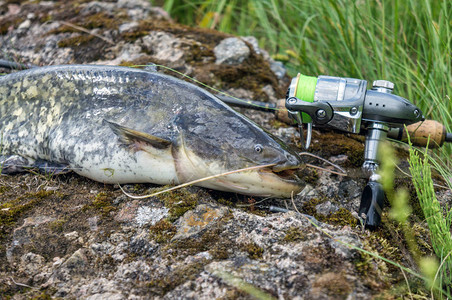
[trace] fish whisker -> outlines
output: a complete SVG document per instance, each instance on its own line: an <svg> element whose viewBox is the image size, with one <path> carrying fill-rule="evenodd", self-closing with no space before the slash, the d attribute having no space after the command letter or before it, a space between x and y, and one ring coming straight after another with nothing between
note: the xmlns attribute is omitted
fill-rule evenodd
<svg viewBox="0 0 452 300"><path fill-rule="evenodd" d="M162 191L156 192L148 195L136 196L130 194L125 191L124 190L118 182L118 184L122 192L127 196L133 199L144 199L152 197L168 192L205 181L216 178L232 174L241 172L248 171L275 166L277 164L271 164L261 165L239 169L222 173L205 177L195 180L178 185L171 188L166 189Z"/></svg>

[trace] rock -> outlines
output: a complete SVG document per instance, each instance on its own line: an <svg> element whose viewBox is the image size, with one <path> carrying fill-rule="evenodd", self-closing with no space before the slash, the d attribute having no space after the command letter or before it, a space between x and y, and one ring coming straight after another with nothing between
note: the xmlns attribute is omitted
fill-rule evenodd
<svg viewBox="0 0 452 300"><path fill-rule="evenodd" d="M28 19L27 19L18 26L18 30L26 30L30 27L31 23L32 22Z"/></svg>
<svg viewBox="0 0 452 300"><path fill-rule="evenodd" d="M323 215L324 216L328 216L338 211L339 209L339 207L331 202L332 201L327 201L319 204L315 207L317 214Z"/></svg>
<svg viewBox="0 0 452 300"><path fill-rule="evenodd" d="M231 38L227 38L222 41L214 48L214 52L216 57L216 64L221 64L234 65L242 63L250 54L250 50L244 41L238 38L233 37Z"/></svg>
<svg viewBox="0 0 452 300"><path fill-rule="evenodd" d="M269 83L268 85L264 86L261 90L268 96L269 100L269 102L276 102L277 100L275 92L273 88Z"/></svg>
<svg viewBox="0 0 452 300"><path fill-rule="evenodd" d="M166 33L158 31L153 31L147 35L142 38L142 42L143 48L151 53L152 57L158 60L167 61L173 63L180 62L184 55L184 50L180 49L181 45L181 40L170 33Z"/></svg>
<svg viewBox="0 0 452 300"><path fill-rule="evenodd" d="M279 79L283 79L287 72L286 68L285 68L283 63L278 61L274 61L270 56L267 51L264 50L258 47L258 40L253 36L247 36L245 37L241 37L243 40L251 44L255 53L262 56L265 60L269 62L270 66L270 68L277 77Z"/></svg>
<svg viewBox="0 0 452 300"><path fill-rule="evenodd" d="M107 13L112 13L114 9L115 5L116 4L105 2L94 1L86 4L80 12L80 14L85 15L90 15L102 12Z"/></svg>
<svg viewBox="0 0 452 300"><path fill-rule="evenodd" d="M11 15L15 15L19 13L20 11L20 6L16 4L8 4L8 14Z"/></svg>
<svg viewBox="0 0 452 300"><path fill-rule="evenodd" d="M172 239L183 239L188 238L195 235L206 228L213 225L226 215L229 211L228 208L207 204L200 204L194 209L184 214L182 218L178 222L178 229L176 234Z"/></svg>
<svg viewBox="0 0 452 300"><path fill-rule="evenodd" d="M123 24L119 26L119 30L118 28L120 34L126 32L131 32L137 29L139 25L139 23L135 21L134 22L126 23Z"/></svg>
<svg viewBox="0 0 452 300"><path fill-rule="evenodd" d="M40 229L39 227L44 224L48 223L54 220L54 218L48 216L38 215L40 216L26 218L23 225L15 229L13 235L13 240L6 252L6 255L9 261L12 263L13 257L16 253L20 253L21 249L26 245L30 244L35 236L35 232Z"/></svg>
<svg viewBox="0 0 452 300"><path fill-rule="evenodd" d="M140 226L147 225L148 224L152 226L160 220L168 216L169 215L169 211L166 207L158 208L147 206L142 206L138 208L137 214L135 220L139 227Z"/></svg>
<svg viewBox="0 0 452 300"><path fill-rule="evenodd" d="M90 281L89 283L80 286L73 292L77 298L92 299L123 299L125 298L120 291L120 289L114 281L104 278L101 278Z"/></svg>
<svg viewBox="0 0 452 300"><path fill-rule="evenodd" d="M135 261L130 263L120 265L117 271L115 272L114 277L117 280L124 282L146 281L150 279L152 275L151 268L148 264L142 261Z"/></svg>
<svg viewBox="0 0 452 300"><path fill-rule="evenodd" d="M145 0L119 0L117 1L117 5L119 8L132 9L140 9L147 10L151 9L151 4L149 1Z"/></svg>
<svg viewBox="0 0 452 300"><path fill-rule="evenodd" d="M335 164L343 164L347 162L349 156L342 154L341 155L333 156L327 159L331 162Z"/></svg>
<svg viewBox="0 0 452 300"><path fill-rule="evenodd" d="M104 293L100 293L92 295L86 298L88 300L117 300L128 299L121 293L119 292L115 293L108 292Z"/></svg>
<svg viewBox="0 0 452 300"><path fill-rule="evenodd" d="M146 0L118 0L117 5L120 8L126 9L128 15L132 20L136 21L144 19L148 16L150 11L151 11L151 2Z"/></svg>
<svg viewBox="0 0 452 300"><path fill-rule="evenodd" d="M135 200L130 202L125 203L119 213L115 217L116 220L120 222L127 223L140 227L147 225L152 226L163 218L167 217L169 210L165 207L158 207L151 203L151 205L143 205L143 201Z"/></svg>
<svg viewBox="0 0 452 300"><path fill-rule="evenodd" d="M92 217L87 219L89 220L87 220L90 230L95 231L99 230L98 229L98 217L96 216Z"/></svg>
<svg viewBox="0 0 452 300"><path fill-rule="evenodd" d="M83 270L87 267L88 261L86 254L86 249L80 249L75 252L63 263L62 268L66 268L72 272L78 272Z"/></svg>
<svg viewBox="0 0 452 300"><path fill-rule="evenodd" d="M279 79L283 79L285 76L287 72L287 71L283 63L279 61L272 61L274 60L270 61L270 67L273 72L277 77Z"/></svg>
<svg viewBox="0 0 452 300"><path fill-rule="evenodd" d="M318 196L318 193L316 189L314 189L314 187L309 184L306 184L305 186L299 194L298 194L303 201L306 201Z"/></svg>
<svg viewBox="0 0 452 300"><path fill-rule="evenodd" d="M64 234L65 238L71 241L72 241L76 240L79 236L77 231L72 231L74 232L71 232Z"/></svg>
<svg viewBox="0 0 452 300"><path fill-rule="evenodd" d="M45 262L45 259L40 255L35 254L31 252L24 254L20 259L20 266L24 272L28 275L34 275L38 273L41 269Z"/></svg>
<svg viewBox="0 0 452 300"><path fill-rule="evenodd" d="M147 230L143 230L142 232L132 237L129 243L128 247L128 251L129 251L135 255L143 256L146 257L150 257L156 252L158 248L158 244L154 241L149 238L149 233Z"/></svg>

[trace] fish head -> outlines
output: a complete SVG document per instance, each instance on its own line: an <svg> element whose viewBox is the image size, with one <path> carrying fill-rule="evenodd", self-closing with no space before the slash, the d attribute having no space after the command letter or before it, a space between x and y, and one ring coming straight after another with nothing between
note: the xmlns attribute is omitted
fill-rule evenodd
<svg viewBox="0 0 452 300"><path fill-rule="evenodd" d="M199 183L198 185L214 189L239 193L247 195L266 197L288 197L299 192L303 185L302 181L297 177L296 172L302 164L300 156L278 139L272 136L244 117L238 117L236 113L230 116L228 112L222 111L221 115L217 115L212 122L205 121L213 118L205 116L193 119L185 126L181 126L181 139L176 160L178 175L183 181L187 181L213 175L251 167L267 165L266 167L233 173ZM203 119L203 122L196 123L196 119Z"/></svg>

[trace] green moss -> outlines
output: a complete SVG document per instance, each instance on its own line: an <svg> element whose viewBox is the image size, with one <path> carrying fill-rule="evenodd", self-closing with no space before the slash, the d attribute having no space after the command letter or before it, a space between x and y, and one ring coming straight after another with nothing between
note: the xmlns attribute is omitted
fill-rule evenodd
<svg viewBox="0 0 452 300"><path fill-rule="evenodd" d="M328 216L322 215L317 213L316 208L317 205L328 200L324 198L314 198L303 205L302 212L303 212L314 217L318 220L322 222L332 224L344 226L347 225L353 227L357 225L357 219L352 215L350 211L342 207L337 211Z"/></svg>
<svg viewBox="0 0 452 300"><path fill-rule="evenodd" d="M335 272L328 272L321 275L313 282L312 287L315 290L320 290L328 295L340 298L348 296L352 290L352 287L344 272L337 273Z"/></svg>
<svg viewBox="0 0 452 300"><path fill-rule="evenodd" d="M319 141L311 144L312 150L314 152L318 155L322 157L326 157L335 156L343 154L347 155L348 159L347 160L346 165L353 167L361 167L364 161L364 147L363 143L364 141L364 137L355 135L348 135L341 133L331 132L325 131L320 135L316 136L316 140Z"/></svg>
<svg viewBox="0 0 452 300"><path fill-rule="evenodd" d="M195 208L198 203L198 195L189 191L186 189L180 189L173 191L164 193L158 196L159 199L163 201L165 205L169 210L169 215L168 219L172 222L176 220L186 212L191 209Z"/></svg>
<svg viewBox="0 0 452 300"><path fill-rule="evenodd" d="M345 226L347 225L353 227L357 225L357 219L352 215L350 211L342 207L337 211L329 216L324 217L324 221L325 221L338 225Z"/></svg>
<svg viewBox="0 0 452 300"><path fill-rule="evenodd" d="M87 211L91 210L101 214L102 216L106 217L110 215L110 212L117 210L117 207L114 206L112 200L113 202L113 194L108 192L99 192L95 197L95 198L91 204L85 205L82 209L82 211Z"/></svg>
<svg viewBox="0 0 452 300"><path fill-rule="evenodd" d="M79 46L87 44L95 38L94 36L85 34L82 34L77 36L68 38L62 40L57 43L58 47L62 48L67 47L79 47Z"/></svg>
<svg viewBox="0 0 452 300"><path fill-rule="evenodd" d="M0 186L0 194L2 194L12 189L10 188L12 187L5 186Z"/></svg>
<svg viewBox="0 0 452 300"><path fill-rule="evenodd" d="M290 227L286 233L285 237L283 239L284 242L304 241L308 240L307 239L307 236L305 232L301 229L297 227Z"/></svg>
<svg viewBox="0 0 452 300"><path fill-rule="evenodd" d="M51 296L44 291L37 295L31 298L31 300L49 300L53 299L52 296Z"/></svg>
<svg viewBox="0 0 452 300"><path fill-rule="evenodd" d="M290 126L284 122L281 121L275 118L269 121L269 126L272 128L278 129L279 128L286 128Z"/></svg>
<svg viewBox="0 0 452 300"><path fill-rule="evenodd" d="M66 225L67 220L63 219L58 219L48 223L48 227L49 227L51 231L56 232L63 232L64 228L65 223Z"/></svg>
<svg viewBox="0 0 452 300"><path fill-rule="evenodd" d="M113 16L103 12L101 12L93 15L87 16L79 25L79 26L83 26L84 28L91 29L99 28L112 29L117 29L119 22L119 20Z"/></svg>
<svg viewBox="0 0 452 300"><path fill-rule="evenodd" d="M133 31L129 32L123 32L121 35L121 39L126 41L133 42L142 37L148 35L151 30L152 26L152 23L148 21L143 21L143 20L139 22L139 24Z"/></svg>
<svg viewBox="0 0 452 300"><path fill-rule="evenodd" d="M316 169L310 168L307 167L302 170L300 178L305 182L314 186L315 186L319 178L319 175Z"/></svg>
<svg viewBox="0 0 452 300"><path fill-rule="evenodd" d="M125 32L121 34L121 38L126 41L132 42L137 40L137 39L147 35L148 33L149 35L149 31L143 30L138 30L140 29L129 32Z"/></svg>
<svg viewBox="0 0 452 300"><path fill-rule="evenodd" d="M150 227L149 232L150 230L150 237L156 241L158 243L167 243L173 238L177 231L176 227L170 222L166 219L162 219L154 225Z"/></svg>
<svg viewBox="0 0 452 300"><path fill-rule="evenodd" d="M244 244L240 248L248 253L250 258L255 259L260 259L263 257L264 249L253 242L248 243Z"/></svg>
<svg viewBox="0 0 452 300"><path fill-rule="evenodd" d="M195 43L191 43L189 51L186 51L185 56L185 60L192 63L196 62L200 62L203 64L207 63L206 62L206 57L210 57L213 62L215 60L215 56L212 48L204 44Z"/></svg>
<svg viewBox="0 0 452 300"><path fill-rule="evenodd" d="M53 29L46 34L49 35L64 33L80 33L80 30L78 30L71 26L66 25L62 25L57 28Z"/></svg>
<svg viewBox="0 0 452 300"><path fill-rule="evenodd" d="M146 285L153 293L162 296L171 291L176 287L182 284L187 281L195 279L199 273L203 271L204 265L208 262L197 262L191 264L180 266L170 272L170 274L150 280Z"/></svg>
<svg viewBox="0 0 452 300"><path fill-rule="evenodd" d="M216 198L216 202L218 202L218 203L228 207L236 207L236 205L233 201L226 199L222 197L221 197L217 199Z"/></svg>
<svg viewBox="0 0 452 300"><path fill-rule="evenodd" d="M53 18L51 14L43 14L40 18L39 16L39 21L40 23L44 23L48 22L53 21Z"/></svg>
<svg viewBox="0 0 452 300"><path fill-rule="evenodd" d="M303 206L301 212L315 217L317 216L316 207L319 204L325 201L326 201L326 199L320 198L314 198L309 201L303 204Z"/></svg>
<svg viewBox="0 0 452 300"><path fill-rule="evenodd" d="M391 270L394 268L382 260L376 258L362 251L358 252L359 258L354 263L356 269L361 275L365 284L376 290L379 289L384 288L383 283L388 281L391 276L390 273L395 272L392 274L399 274L398 270ZM387 240L374 234L373 235L369 235L367 239L363 240L362 249L374 253L376 253L388 259L395 261L399 261L395 256L397 253Z"/></svg>
<svg viewBox="0 0 452 300"><path fill-rule="evenodd" d="M3 245L3 241L7 236L12 229L15 223L19 221L27 212L36 206L41 202L54 195L54 191L39 191L35 193L27 193L13 200L0 205L0 258L5 254L5 250Z"/></svg>
<svg viewBox="0 0 452 300"><path fill-rule="evenodd" d="M43 200L54 194L54 191L44 191L42 190L35 193L28 193L13 200L0 205L0 226L6 226L14 224L24 213L33 207L38 204Z"/></svg>
<svg viewBox="0 0 452 300"><path fill-rule="evenodd" d="M0 19L0 35L3 35L7 34L10 27L16 27L22 23L25 19L26 18L21 17L11 16L6 18Z"/></svg>
<svg viewBox="0 0 452 300"><path fill-rule="evenodd" d="M128 61L121 61L121 64L120 62L119 66L132 67L139 66L143 66L147 65L151 62L153 62L154 64L155 61L151 56L147 55L141 55L141 56L134 60Z"/></svg>

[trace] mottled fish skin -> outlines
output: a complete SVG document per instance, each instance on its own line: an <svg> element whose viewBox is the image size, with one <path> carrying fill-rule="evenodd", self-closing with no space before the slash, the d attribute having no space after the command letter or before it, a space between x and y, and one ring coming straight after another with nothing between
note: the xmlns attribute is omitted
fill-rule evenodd
<svg viewBox="0 0 452 300"><path fill-rule="evenodd" d="M68 166L77 173L100 182L111 183L127 183L148 182L160 184L180 183L227 171L263 164L276 163L279 170L294 168L300 165L300 158L253 123L230 108L211 94L193 85L166 75L129 68L119 67L83 65L53 66L32 69L0 77L0 128L2 135L2 156L17 155L32 159L38 159ZM296 177L282 178L270 172L254 172L237 174L199 184L206 187L252 195L289 196L291 192L298 192L302 186ZM155 147L142 141L134 141L128 144L113 131L115 124L169 141L170 146Z"/></svg>

